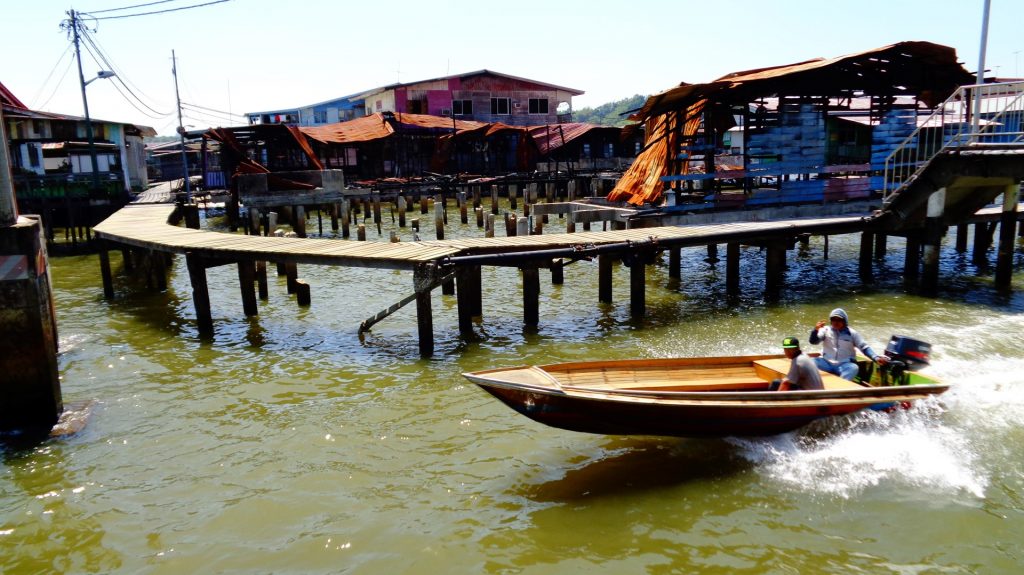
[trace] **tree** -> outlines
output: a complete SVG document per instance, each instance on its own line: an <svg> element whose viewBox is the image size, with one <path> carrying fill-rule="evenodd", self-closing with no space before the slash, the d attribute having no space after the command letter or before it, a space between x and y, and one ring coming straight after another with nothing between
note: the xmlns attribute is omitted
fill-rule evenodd
<svg viewBox="0 0 1024 575"><path fill-rule="evenodd" d="M573 111L573 121L609 126L623 126L629 123L628 115L643 105L648 96L638 94L621 100L600 105L594 108L588 107Z"/></svg>

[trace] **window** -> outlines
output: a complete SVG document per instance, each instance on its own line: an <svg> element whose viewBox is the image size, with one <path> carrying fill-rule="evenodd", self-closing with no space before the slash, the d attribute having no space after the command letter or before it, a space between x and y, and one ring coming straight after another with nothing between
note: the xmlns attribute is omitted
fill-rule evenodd
<svg viewBox="0 0 1024 575"><path fill-rule="evenodd" d="M529 114L548 114L549 107L548 106L548 99L544 98L529 98Z"/></svg>
<svg viewBox="0 0 1024 575"><path fill-rule="evenodd" d="M460 115L473 115L473 102L469 99L463 99L461 100L452 100L452 109L453 115L459 116Z"/></svg>
<svg viewBox="0 0 1024 575"><path fill-rule="evenodd" d="M510 115L510 98L491 98L491 115Z"/></svg>
<svg viewBox="0 0 1024 575"><path fill-rule="evenodd" d="M28 151L29 160L31 167L40 167L40 148L35 144L30 143L27 147Z"/></svg>
<svg viewBox="0 0 1024 575"><path fill-rule="evenodd" d="M314 111L314 124L327 124L327 109L324 110L318 110Z"/></svg>

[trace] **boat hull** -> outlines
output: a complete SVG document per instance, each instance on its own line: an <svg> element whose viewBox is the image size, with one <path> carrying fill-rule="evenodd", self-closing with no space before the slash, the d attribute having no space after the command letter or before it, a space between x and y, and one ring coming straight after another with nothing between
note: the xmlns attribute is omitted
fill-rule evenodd
<svg viewBox="0 0 1024 575"><path fill-rule="evenodd" d="M930 380L929 384L892 387L861 386L836 378L824 390L768 392L769 379L778 373L765 370L767 365L782 368L778 358L739 358L728 364L720 358L703 358L712 368L699 364L700 358L680 360L678 365L666 360L583 363L511 368L464 374L469 379L518 413L545 425L566 430L609 435L643 435L685 437L762 436L790 432L821 418L845 415L864 409L879 409L944 392L949 386ZM743 377L737 366L748 365L753 374L756 363L759 377ZM728 372L731 377L712 378L707 373ZM703 379L685 379L700 369Z"/></svg>

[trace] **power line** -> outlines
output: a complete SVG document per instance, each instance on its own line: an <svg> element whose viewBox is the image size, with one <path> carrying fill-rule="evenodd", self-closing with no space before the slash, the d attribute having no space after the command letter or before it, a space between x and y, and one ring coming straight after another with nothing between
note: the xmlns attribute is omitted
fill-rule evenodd
<svg viewBox="0 0 1024 575"><path fill-rule="evenodd" d="M95 48L100 55L104 63L112 70L117 73L116 79L120 82L125 82L141 94L151 101L155 102L159 102L159 100L150 96L144 92L130 80L128 76L108 57L96 38L91 34L86 31L84 35L89 43ZM162 113L147 105L147 107L157 113ZM141 103L146 104L141 98L138 98Z"/></svg>
<svg viewBox="0 0 1024 575"><path fill-rule="evenodd" d="M71 51L73 45L69 42L63 54L59 58L38 90L31 100L34 109L36 103L46 87L58 67L64 59ZM73 63L73 58L72 58L61 79L58 83L58 88L66 76L68 71ZM47 98L46 102L53 98L53 94L51 94L49 98ZM56 93L56 87L53 92Z"/></svg>
<svg viewBox="0 0 1024 575"><path fill-rule="evenodd" d="M231 112L210 108L191 103L183 102L181 104L204 110L221 114L232 117L243 118L246 116L242 115L238 115Z"/></svg>
<svg viewBox="0 0 1024 575"><path fill-rule="evenodd" d="M93 20L103 20L127 18L141 16L165 13L178 11L201 7L226 2L230 0L213 0L213 1L200 4L164 10L131 14L118 16L111 16L96 18Z"/></svg>
<svg viewBox="0 0 1024 575"><path fill-rule="evenodd" d="M125 100L128 103L139 112L148 117L155 119L161 119L166 117L171 114L163 114L151 108L149 109L158 115L154 115L144 110L137 105L122 91L119 85L124 86L123 82L115 82L117 81L111 83L114 87ZM86 50L93 58L96 63L99 64L100 60L92 50L88 41L84 43ZM146 104L140 100L139 101L144 105ZM135 99L139 99L136 95Z"/></svg>
<svg viewBox="0 0 1024 575"><path fill-rule="evenodd" d="M141 112L150 117L158 119L168 116L172 112L163 112L155 109L144 101L131 90L121 77L119 72L106 57L96 44L92 40L91 35L83 32L82 37L86 40L85 45L86 49L98 64L105 64L108 68L113 69L119 74L114 76L113 75L114 85L118 92L134 107ZM137 101L143 106L151 111L155 116L142 110L132 102L128 98L121 89L116 87L119 84L125 88L132 96ZM95 48L96 52L92 52Z"/></svg>
<svg viewBox="0 0 1024 575"><path fill-rule="evenodd" d="M178 0L157 0L157 1L125 7L108 9L95 11L90 11L86 13L92 14L96 14L131 9L143 7L170 2L176 1Z"/></svg>

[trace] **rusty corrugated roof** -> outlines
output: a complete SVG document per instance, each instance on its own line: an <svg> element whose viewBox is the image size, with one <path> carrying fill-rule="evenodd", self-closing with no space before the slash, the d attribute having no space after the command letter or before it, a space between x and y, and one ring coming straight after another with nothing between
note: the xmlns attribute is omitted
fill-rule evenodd
<svg viewBox="0 0 1024 575"><path fill-rule="evenodd" d="M404 129L415 130L460 131L478 129L489 125L481 122L466 121L430 115L401 113L387 114L378 112L371 115L347 121L320 126L298 128L301 132L310 138L326 144L346 144L366 142L388 137L397 131Z"/></svg>
<svg viewBox="0 0 1024 575"><path fill-rule="evenodd" d="M681 85L650 97L633 117L641 119L682 108L702 98L748 100L777 94L784 88L789 95L828 95L835 92L859 90L880 95L914 94L932 106L942 101L958 87L973 81L973 77L957 61L955 48L927 42L913 41L898 43L857 53L826 59L815 59L792 64L730 73L710 83Z"/></svg>
<svg viewBox="0 0 1024 575"><path fill-rule="evenodd" d="M613 130L620 133L622 128L585 123L566 123L564 124L557 124L534 126L528 128L529 133L535 142L540 153L545 155L594 130Z"/></svg>

